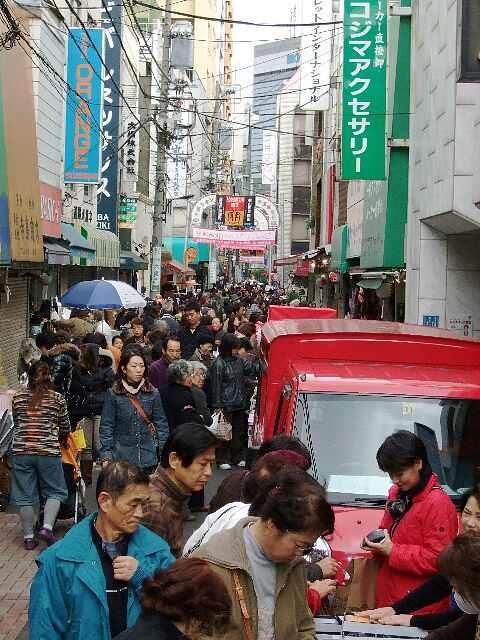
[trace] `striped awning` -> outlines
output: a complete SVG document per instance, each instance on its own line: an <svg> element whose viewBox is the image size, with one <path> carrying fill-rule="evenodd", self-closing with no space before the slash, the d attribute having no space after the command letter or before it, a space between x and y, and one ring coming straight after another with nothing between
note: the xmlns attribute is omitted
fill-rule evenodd
<svg viewBox="0 0 480 640"><path fill-rule="evenodd" d="M61 222L61 230L62 238L66 240L70 243L69 249L71 254L71 264L83 266L93 266L95 259L95 249L94 245L86 240L79 230L69 223Z"/></svg>
<svg viewBox="0 0 480 640"><path fill-rule="evenodd" d="M96 254L93 266L120 268L120 242L117 236L112 232L89 227L80 226L81 235L90 242L92 243L95 248Z"/></svg>

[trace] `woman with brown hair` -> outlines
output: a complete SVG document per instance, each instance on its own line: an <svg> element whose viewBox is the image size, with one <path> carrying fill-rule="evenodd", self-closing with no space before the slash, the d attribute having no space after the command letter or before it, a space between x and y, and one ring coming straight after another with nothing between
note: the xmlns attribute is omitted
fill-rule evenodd
<svg viewBox="0 0 480 640"><path fill-rule="evenodd" d="M43 524L38 535L48 546L57 541L52 531L60 506L68 497L61 461L60 441L66 441L70 430L70 426L65 399L60 393L54 391L48 365L40 361L35 361L31 366L28 373L28 388L17 392L13 400L14 442L13 449L12 489L11 499L20 509L25 549L32 550L38 546L33 531L34 505L40 501L39 488L42 499L46 499Z"/></svg>
<svg viewBox="0 0 480 640"><path fill-rule="evenodd" d="M190 558L181 558L167 568L157 571L152 577L144 579L141 601L142 613L134 626L116 637L116 640L193 640L199 638L220 638L224 636L229 624L231 601L223 581L204 560Z"/></svg>

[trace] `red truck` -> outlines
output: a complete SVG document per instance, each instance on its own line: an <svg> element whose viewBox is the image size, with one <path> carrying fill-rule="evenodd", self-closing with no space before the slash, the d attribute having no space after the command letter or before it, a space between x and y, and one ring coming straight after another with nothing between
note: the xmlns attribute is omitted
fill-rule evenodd
<svg viewBox="0 0 480 640"><path fill-rule="evenodd" d="M397 429L408 429L425 441L430 462L445 490L454 500L477 481L480 462L480 342L448 331L413 325L359 320L323 320L301 319L269 321L263 326L261 341L261 374L253 432L253 443L257 445L280 432L290 433L300 438L309 448L312 458L311 474L327 487L329 499L336 511L336 531L329 543L336 558L346 565L352 557L367 555L359 546L364 536L379 525L390 483L389 478L378 469L375 454L382 441Z"/></svg>

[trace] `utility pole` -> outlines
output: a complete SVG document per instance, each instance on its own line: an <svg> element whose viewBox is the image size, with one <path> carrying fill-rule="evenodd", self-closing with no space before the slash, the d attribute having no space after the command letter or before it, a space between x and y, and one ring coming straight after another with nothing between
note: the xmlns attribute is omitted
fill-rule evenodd
<svg viewBox="0 0 480 640"><path fill-rule="evenodd" d="M156 138L157 147L155 192L153 218L152 245L151 294L161 293L161 264L163 220L166 210L166 166L168 138L168 111L170 60L172 0L165 0L165 9L163 27L162 55L159 104L157 117Z"/></svg>

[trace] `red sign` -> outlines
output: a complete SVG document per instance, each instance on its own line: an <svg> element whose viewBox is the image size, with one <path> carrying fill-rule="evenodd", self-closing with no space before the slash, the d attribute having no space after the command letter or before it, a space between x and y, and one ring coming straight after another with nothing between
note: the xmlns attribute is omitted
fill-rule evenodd
<svg viewBox="0 0 480 640"><path fill-rule="evenodd" d="M61 238L61 229L62 207L63 206L61 190L50 185L40 182L40 195L41 209L42 231L43 235L57 238Z"/></svg>
<svg viewBox="0 0 480 640"><path fill-rule="evenodd" d="M217 195L216 203L215 224L235 228L251 227L254 223L254 218L255 196L233 196Z"/></svg>

